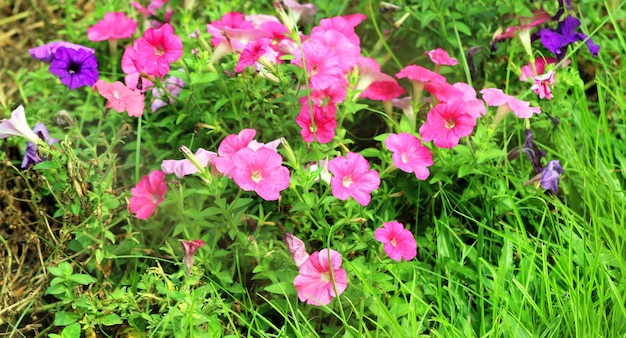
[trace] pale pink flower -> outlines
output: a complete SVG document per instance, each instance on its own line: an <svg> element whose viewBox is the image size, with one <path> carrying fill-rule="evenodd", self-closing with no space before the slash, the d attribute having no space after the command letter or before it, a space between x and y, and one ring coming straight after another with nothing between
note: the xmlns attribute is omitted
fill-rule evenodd
<svg viewBox="0 0 626 338"><path fill-rule="evenodd" d="M304 23L310 23L312 22L317 11L317 7L313 4L302 4L302 5L297 2L293 0L283 0L283 4L289 9L293 16L294 22L298 22L301 18Z"/></svg>
<svg viewBox="0 0 626 338"><path fill-rule="evenodd" d="M294 284L300 300L309 304L318 306L330 304L332 298L341 295L347 288L348 284L347 275L344 269L341 268L342 260L341 254L334 250L330 249L324 249L310 255L308 259L299 267L299 275L295 277Z"/></svg>
<svg viewBox="0 0 626 338"><path fill-rule="evenodd" d="M433 50L425 52L425 55L428 55L431 61L435 63L437 65L446 65L453 66L457 64L459 64L458 63L457 59L450 57L448 53L444 49L440 48L438 48Z"/></svg>
<svg viewBox="0 0 626 338"><path fill-rule="evenodd" d="M364 14L357 13L349 15L333 17L329 18L321 19L319 25L314 27L311 32L311 35L315 34L319 31L324 31L333 30L349 39L352 45L360 46L360 40L354 28L367 18Z"/></svg>
<svg viewBox="0 0 626 338"><path fill-rule="evenodd" d="M405 93L405 91L397 82L394 78L386 74L383 74L382 79L376 81L370 84L360 95L361 98L367 98L373 100L386 101L390 101L396 98Z"/></svg>
<svg viewBox="0 0 626 338"><path fill-rule="evenodd" d="M134 62L136 51L135 47L137 43L135 40L135 43L126 47L122 57L121 63L121 67L125 75L124 81L127 86L132 89L136 89L142 92L146 92L148 89L152 89L155 86L152 82L141 76L140 72L137 69Z"/></svg>
<svg viewBox="0 0 626 338"><path fill-rule="evenodd" d="M534 114L540 114L540 107L531 107L529 102L517 99L516 97L505 94L502 90L495 88L487 88L480 91L484 100L489 106L494 106L498 107L505 106L508 110L513 112L518 118L530 118Z"/></svg>
<svg viewBox="0 0 626 338"><path fill-rule="evenodd" d="M111 84L103 80L99 80L94 84L94 89L97 89L100 94L108 100L106 107L113 109L119 113L127 111L128 115L136 117L142 116L143 114L145 102L144 101L144 95L139 92L140 91L130 89L120 82L118 81Z"/></svg>
<svg viewBox="0 0 626 338"><path fill-rule="evenodd" d="M524 82L535 77L535 74L543 74L546 73L546 65L554 65L558 62L555 58L549 57L539 57L534 60L536 72L533 68L532 63L529 63L521 67L520 81ZM571 62L568 59L563 65L565 66Z"/></svg>
<svg viewBox="0 0 626 338"><path fill-rule="evenodd" d="M194 256L198 249L204 246L205 242L203 240L197 239L198 240L187 241L185 240L181 241L181 244L184 256L183 257L183 262L185 266L187 276L189 276L191 272L193 265Z"/></svg>
<svg viewBox="0 0 626 338"><path fill-rule="evenodd" d="M429 111L426 122L420 127L420 131L423 141L432 141L437 147L444 148L454 148L459 142L460 138L471 134L476 123L476 119L466 112L466 105L464 101L457 100L439 104Z"/></svg>
<svg viewBox="0 0 626 338"><path fill-rule="evenodd" d="M432 155L427 147L423 146L418 138L408 133L390 134L385 140L385 144L388 149L393 152L392 159L395 166L401 170L409 173L413 172L418 179L425 180L429 175L429 166L433 165Z"/></svg>
<svg viewBox="0 0 626 338"><path fill-rule="evenodd" d="M316 177L315 182L322 181L328 184L330 184L331 180L331 174L329 170L328 169L328 162L329 162L327 158L320 160L316 162L311 163L308 167L309 172L314 173L319 172Z"/></svg>
<svg viewBox="0 0 626 338"><path fill-rule="evenodd" d="M374 233L374 238L378 241L384 243L384 249L387 254L392 260L399 261L403 258L408 261L414 258L417 254L417 244L413 234L400 223L396 221L392 221L383 223L383 227L376 229Z"/></svg>
<svg viewBox="0 0 626 338"><path fill-rule="evenodd" d="M2 119L0 122L0 140L12 136L19 136L23 137L30 142L34 144L38 144L39 139L40 139L30 127L26 119L24 109L22 105L19 105L11 114L11 118L7 120L8 119Z"/></svg>
<svg viewBox="0 0 626 338"><path fill-rule="evenodd" d="M238 186L245 191L250 191L254 190L259 196L266 200L277 200L280 196L280 191L288 188L290 181L290 173L288 169L282 165L283 160L279 153L263 147L255 151L249 148L243 148L236 152L231 158L234 166L230 175Z"/></svg>
<svg viewBox="0 0 626 338"><path fill-rule="evenodd" d="M165 106L169 104L173 104L180 93L185 86L185 82L179 78L172 76L170 76L164 81L165 89L156 87L152 89L153 101L151 105L151 111L154 112L160 108ZM169 95L165 93L168 91Z"/></svg>
<svg viewBox="0 0 626 338"><path fill-rule="evenodd" d="M127 18L124 12L110 12L105 14L104 18L88 29L87 34L90 41L98 41L113 40L129 38L133 35L137 27L137 23L131 18Z"/></svg>
<svg viewBox="0 0 626 338"><path fill-rule="evenodd" d="M285 235L285 241L287 245L291 255L297 267L301 267L304 262L309 258L309 254L307 252L305 247L305 243L294 235L288 232Z"/></svg>
<svg viewBox="0 0 626 338"><path fill-rule="evenodd" d="M419 83L434 82L446 82L445 77L439 74L429 70L423 67L415 65L410 65L405 67L401 70L395 76L398 78L406 78L413 82L415 85Z"/></svg>
<svg viewBox="0 0 626 338"><path fill-rule="evenodd" d="M165 173L159 170L154 170L148 175L143 176L137 184L131 191L132 198L130 198L129 205L130 211L135 214L137 218L144 220L148 219L154 212L156 207L163 202L166 193L168 189L167 184L164 179Z"/></svg>
<svg viewBox="0 0 626 338"><path fill-rule="evenodd" d="M143 37L137 40L135 45L136 51L134 62L139 72L144 72L149 75L156 76L164 76L170 71L170 64L179 60L182 55L182 42L180 38L174 34L174 30L172 26L166 23L159 29L150 28L144 33Z"/></svg>
<svg viewBox="0 0 626 338"><path fill-rule="evenodd" d="M305 97L300 100L301 106L300 113L296 118L296 122L302 129L301 134L305 142L313 142L316 140L320 143L329 143L334 137L337 124L335 117L335 105L328 104L324 107L317 106L316 104L313 104L313 119L312 121L308 103Z"/></svg>
<svg viewBox="0 0 626 338"><path fill-rule="evenodd" d="M371 199L370 193L378 188L380 184L380 176L376 170L370 170L369 162L359 153L348 152L345 158L340 156L329 161L328 166L329 170L333 175L331 181L332 195L341 200L346 200L352 196L357 202L363 206L368 205Z"/></svg>
<svg viewBox="0 0 626 338"><path fill-rule="evenodd" d="M552 100L553 96L551 88L556 82L555 74L554 70L549 70L546 74L538 75L533 78L534 82L533 86L531 88L539 97L541 99L545 98L548 100Z"/></svg>
<svg viewBox="0 0 626 338"><path fill-rule="evenodd" d="M175 174L178 178L182 178L185 176L197 173L198 169L191 161L187 159L181 160L163 160L161 167L162 171L167 174ZM194 155L202 167L206 167L213 159L217 157L216 153L199 148Z"/></svg>

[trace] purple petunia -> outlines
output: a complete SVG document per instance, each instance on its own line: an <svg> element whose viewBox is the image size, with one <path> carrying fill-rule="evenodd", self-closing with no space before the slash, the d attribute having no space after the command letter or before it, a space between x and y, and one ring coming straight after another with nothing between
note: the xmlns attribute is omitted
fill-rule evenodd
<svg viewBox="0 0 626 338"><path fill-rule="evenodd" d="M560 165L559 160L551 160L546 166L542 173L540 183L543 188L553 191L555 194L558 193L558 184L560 180L560 176L564 173L564 169Z"/></svg>
<svg viewBox="0 0 626 338"><path fill-rule="evenodd" d="M54 59L54 55L57 49L61 47L69 48L74 50L83 49L92 54L94 54L96 50L84 46L63 41L54 41L41 46L36 47L29 49L29 53L33 58L41 61L46 63L50 63Z"/></svg>
<svg viewBox="0 0 626 338"><path fill-rule="evenodd" d="M60 46L54 53L54 57L50 65L50 72L58 76L63 84L65 84L71 90L84 86L93 86L98 79L98 66L96 58L92 53L81 48L77 50Z"/></svg>
<svg viewBox="0 0 626 338"><path fill-rule="evenodd" d="M576 32L581 23L578 19L568 15L563 21L559 22L556 29L543 28L537 33L540 38L543 45L560 59L562 59L565 55L568 45L578 41L583 41L589 37L585 34ZM600 46L596 44L590 39L586 40L586 44L591 54L595 57L598 55Z"/></svg>
<svg viewBox="0 0 626 338"><path fill-rule="evenodd" d="M27 168L34 164L36 164L47 159L44 158L40 158L37 153L37 144L32 142L28 142L26 149L24 158L20 168L24 169ZM49 145L51 145L55 143L59 143L59 140L51 137L46 127L43 123L39 123L34 126L33 131L37 136Z"/></svg>
<svg viewBox="0 0 626 338"><path fill-rule="evenodd" d="M521 148L522 152L529 155L533 168L536 173L539 173L543 171L543 167L541 163L541 158L546 155L545 151L540 150L537 146L533 141L533 136L530 129L526 129L526 139L524 143Z"/></svg>

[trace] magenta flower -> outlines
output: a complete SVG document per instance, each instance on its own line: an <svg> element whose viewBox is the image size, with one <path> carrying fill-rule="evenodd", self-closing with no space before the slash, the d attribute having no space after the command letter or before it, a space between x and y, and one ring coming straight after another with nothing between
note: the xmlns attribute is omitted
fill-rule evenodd
<svg viewBox="0 0 626 338"><path fill-rule="evenodd" d="M295 277L294 282L300 301L305 301L309 304L318 306L330 304L332 298L341 295L347 288L348 283L346 271L341 268L342 260L341 254L334 250L324 249L310 255L308 259L299 267L299 275Z"/></svg>
<svg viewBox="0 0 626 338"><path fill-rule="evenodd" d="M548 100L552 100L553 96L551 88L556 82L555 74L554 70L550 70L548 73L536 76L533 78L534 82L533 86L530 88L542 99L544 98Z"/></svg>
<svg viewBox="0 0 626 338"><path fill-rule="evenodd" d="M96 41L115 40L129 38L133 35L137 27L137 23L131 18L127 18L124 12L110 12L105 14L104 18L88 29L87 34L90 41Z"/></svg>
<svg viewBox="0 0 626 338"><path fill-rule="evenodd" d="M427 147L423 146L418 138L408 133L400 133L398 134L390 134L385 140L385 144L388 149L393 152L392 159L395 166L401 170L409 173L413 172L418 179L425 180L429 175L429 166L433 165L432 155Z"/></svg>
<svg viewBox="0 0 626 338"><path fill-rule="evenodd" d="M288 232L285 235L285 241L287 245L291 255L297 267L300 268L305 261L309 258L309 254L307 252L305 247L305 243L294 235Z"/></svg>
<svg viewBox="0 0 626 338"><path fill-rule="evenodd" d="M218 171L223 174L229 176L234 167L234 164L231 158L238 151L248 146L256 134L255 129L244 129L238 134L232 134L227 136L220 144L218 151L219 157L215 158L213 161Z"/></svg>
<svg viewBox="0 0 626 338"><path fill-rule="evenodd" d="M239 60L237 64L234 69L236 73L240 73L244 70L246 66L254 66L258 59L264 55L268 51L271 40L267 38L260 38L252 41L247 44L242 51L240 55Z"/></svg>
<svg viewBox="0 0 626 338"><path fill-rule="evenodd" d="M374 233L374 238L378 241L384 243L384 249L387 254L392 260L399 261L403 258L408 261L416 257L417 253L417 244L413 234L400 223L394 220L394 221L383 223L383 227L376 229Z"/></svg>
<svg viewBox="0 0 626 338"><path fill-rule="evenodd" d="M120 82L118 81L111 84L103 80L98 80L94 86L94 89L97 89L100 94L108 100L106 107L111 108L120 113L127 111L128 115L136 117L142 116L143 114L145 102L144 101L144 95L139 92L140 91L130 89Z"/></svg>
<svg viewBox="0 0 626 338"><path fill-rule="evenodd" d="M329 86L339 84L337 83L345 84L344 72L339 62L339 59L333 50L328 48L325 44L315 40L305 41L302 45L302 49L295 52L292 63L302 67L306 66L306 70L309 76L309 80L313 89L323 89ZM305 62L301 59L303 55Z"/></svg>
<svg viewBox="0 0 626 338"><path fill-rule="evenodd" d="M60 46L55 52L53 60L51 61L49 71L53 74L58 76L63 84L67 86L71 90L84 86L93 86L98 79L98 65L97 60L93 53L81 48L76 50Z"/></svg>
<svg viewBox="0 0 626 338"><path fill-rule="evenodd" d="M535 58L534 62L536 71L536 73L533 69L532 63L529 63L521 67L520 81L524 82L528 79L533 79L537 73L538 74L542 74L546 73L546 65L554 65L558 62L555 58L549 57L541 58ZM561 65L564 66L568 65L571 63L568 59Z"/></svg>
<svg viewBox="0 0 626 338"><path fill-rule="evenodd" d="M249 148L243 148L236 152L231 158L234 165L230 175L238 186L245 191L250 191L254 190L259 196L266 200L277 200L280 196L280 191L289 187L290 177L290 173L288 169L281 164L283 160L279 153L263 147L255 151Z"/></svg>
<svg viewBox="0 0 626 338"><path fill-rule="evenodd" d="M439 74L417 65L410 65L405 67L396 74L396 78L406 78L413 82L415 85L420 83L433 82L446 82L445 77Z"/></svg>
<svg viewBox="0 0 626 338"><path fill-rule="evenodd" d="M149 75L156 76L164 76L169 72L171 63L176 62L182 55L182 42L180 38L174 34L174 30L172 26L166 23L159 29L150 28L144 33L143 37L137 40L135 44L136 52L134 59L134 64L139 72L144 72Z"/></svg>
<svg viewBox="0 0 626 338"><path fill-rule="evenodd" d="M316 140L320 143L329 143L334 137L337 124L335 117L335 105L327 105L323 108L314 104L313 105L313 121L312 121L308 103L305 97L300 100L301 106L300 112L295 121L302 129L301 134L305 142L313 142Z"/></svg>
<svg viewBox="0 0 626 338"><path fill-rule="evenodd" d="M204 246L205 242L202 240L196 239L198 240L187 241L185 240L181 241L181 244L183 252L183 262L185 266L187 276L191 275L191 270L193 266L193 262L195 254L199 248Z"/></svg>
<svg viewBox="0 0 626 338"><path fill-rule="evenodd" d="M441 48L438 48L433 50L425 52L425 55L428 55L431 61L437 65L439 66L444 65L453 66L457 64L458 64L458 60L449 56L449 54L445 50Z"/></svg>
<svg viewBox="0 0 626 338"><path fill-rule="evenodd" d="M130 211L135 214L137 218L145 220L153 214L155 209L163 200L168 188L164 179L165 173L159 170L154 170L148 175L143 176L137 184L131 191L132 197L130 198L129 205Z"/></svg>
<svg viewBox="0 0 626 338"><path fill-rule="evenodd" d="M182 178L188 175L194 174L198 172L198 168L188 159L184 159L182 160L163 160L161 166L161 170L166 174L175 174L178 178ZM194 155L199 163L202 167L206 167L211 161L217 157L216 153L208 151L202 148L199 148Z"/></svg>
<svg viewBox="0 0 626 338"><path fill-rule="evenodd" d="M39 139L38 135L30 128L26 119L24 109L22 105L19 105L11 114L11 118L7 120L8 119L2 119L0 122L0 140L12 136L19 136L23 137L32 143L37 144Z"/></svg>
<svg viewBox="0 0 626 338"><path fill-rule="evenodd" d="M43 62L48 63L52 61L54 57L55 52L59 47L63 47L75 50L82 49L94 55L95 50L84 46L71 43L63 41L54 41L41 46L29 49L29 52L32 57Z"/></svg>
<svg viewBox="0 0 626 338"><path fill-rule="evenodd" d="M503 114L511 110L518 118L530 118L534 114L540 114L540 107L531 107L529 102L517 99L516 97L505 94L502 90L495 88L486 88L481 91L484 101L490 106L504 107L504 113L500 113L500 108L498 114Z"/></svg>
<svg viewBox="0 0 626 338"><path fill-rule="evenodd" d="M478 118L486 113L486 108L484 102L481 100L476 98L476 91L468 83L458 82L452 85L451 85L446 82L429 82L424 85L424 89L437 98L441 102L446 102L458 100L465 102L466 106L466 112L474 118Z"/></svg>
<svg viewBox="0 0 626 338"><path fill-rule="evenodd" d="M346 200L351 196L360 204L364 206L368 205L371 199L370 193L378 188L380 183L380 178L378 172L369 168L369 163L360 153L348 152L346 158L339 156L329 161L328 166L329 171L333 174L331 181L332 195L341 200Z"/></svg>
<svg viewBox="0 0 626 338"><path fill-rule="evenodd" d="M470 135L472 132L476 123L476 119L466 112L466 105L464 101L458 100L439 104L429 111L426 122L420 127L420 131L423 141L432 141L437 147L444 148L454 148L459 142L460 138Z"/></svg>

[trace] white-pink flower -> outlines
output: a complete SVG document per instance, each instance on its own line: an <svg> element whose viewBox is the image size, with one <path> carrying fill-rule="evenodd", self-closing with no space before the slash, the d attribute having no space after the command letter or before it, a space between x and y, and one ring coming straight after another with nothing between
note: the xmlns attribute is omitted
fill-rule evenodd
<svg viewBox="0 0 626 338"><path fill-rule="evenodd" d="M341 268L342 260L341 254L334 250L324 249L310 255L308 259L299 267L299 274L294 280L294 285L298 293L299 299L313 305L327 305L331 303L332 298L341 295L347 288L348 283L346 271Z"/></svg>

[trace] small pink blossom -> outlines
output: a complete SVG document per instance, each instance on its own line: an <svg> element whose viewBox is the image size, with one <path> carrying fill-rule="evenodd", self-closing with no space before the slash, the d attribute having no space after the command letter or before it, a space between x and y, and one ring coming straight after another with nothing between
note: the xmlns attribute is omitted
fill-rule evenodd
<svg viewBox="0 0 626 338"><path fill-rule="evenodd" d="M386 101L390 101L396 98L405 93L405 90L400 86L394 78L388 75L384 74L385 76L380 80L374 82L369 85L360 95L361 98L367 98L373 100Z"/></svg>
<svg viewBox="0 0 626 338"><path fill-rule="evenodd" d="M324 108L313 104L313 119L312 121L308 103L306 97L300 100L301 106L300 114L296 118L296 122L302 129L301 134L305 142L313 142L316 140L320 143L329 143L334 137L337 124L335 117L335 105L326 105Z"/></svg>
<svg viewBox="0 0 626 338"><path fill-rule="evenodd" d="M263 147L255 151L249 148L244 148L238 151L232 156L232 160L234 167L230 173L230 175L238 186L245 191L250 191L254 190L259 196L266 200L277 200L280 196L280 191L288 188L290 181L290 173L288 169L282 165L283 160L279 153Z"/></svg>
<svg viewBox="0 0 626 338"><path fill-rule="evenodd" d="M485 102L490 106L494 106L498 107L506 105L518 118L530 118L534 114L540 114L540 107L531 107L529 102L517 99L516 97L505 94L502 90L495 88L487 88L480 91Z"/></svg>
<svg viewBox="0 0 626 338"><path fill-rule="evenodd" d="M368 205L371 199L370 193L378 188L380 184L380 176L376 170L370 170L369 162L359 153L348 152L345 158L340 156L329 161L328 166L329 170L333 175L331 181L332 195L341 200L346 200L352 196L357 202L363 206Z"/></svg>
<svg viewBox="0 0 626 338"><path fill-rule="evenodd" d="M131 18L127 18L125 12L110 12L105 14L104 18L88 29L87 34L90 41L98 41L113 40L129 38L134 34L138 24Z"/></svg>
<svg viewBox="0 0 626 338"><path fill-rule="evenodd" d="M435 63L437 65L446 65L453 66L457 64L459 64L458 63L457 59L450 57L448 53L444 49L440 48L438 48L433 50L425 52L425 55L428 55L431 61Z"/></svg>
<svg viewBox="0 0 626 338"><path fill-rule="evenodd" d="M409 173L413 172L418 179L425 180L429 175L429 171L428 167L434 163L429 149L421 144L418 138L408 133L400 133L398 134L390 134L385 140L385 144L388 149L393 152L392 159L395 166L401 170Z"/></svg>
<svg viewBox="0 0 626 338"><path fill-rule="evenodd" d="M558 62L555 58L549 57L541 58L535 58L534 62L535 64L536 73L531 62L521 67L520 81L524 82L535 77L535 74L544 74L546 71L547 65L554 65ZM567 60L562 65L565 66L571 62Z"/></svg>
<svg viewBox="0 0 626 338"><path fill-rule="evenodd" d="M144 33L143 37L137 40L135 45L136 51L134 62L136 67L139 72L144 72L149 75L156 76L164 76L170 71L170 64L179 60L182 55L182 42L180 38L174 34L174 30L172 26L166 23L159 29L150 28Z"/></svg>
<svg viewBox="0 0 626 338"><path fill-rule="evenodd" d="M151 89L155 86L152 82L141 76L140 72L137 69L134 62L136 51L135 47L137 43L135 40L135 43L126 47L122 57L121 63L121 67L124 73L126 74L124 80L125 84L130 88L139 90L141 92L145 92L149 89Z"/></svg>
<svg viewBox="0 0 626 338"><path fill-rule="evenodd" d="M198 172L198 168L188 159L184 159L182 160L163 160L161 166L162 171L166 174L175 174L178 178L182 178L188 175L194 174ZM202 148L199 148L194 155L202 167L206 167L213 159L217 157L216 153L208 151Z"/></svg>
<svg viewBox="0 0 626 338"><path fill-rule="evenodd" d="M318 41L306 41L302 44L302 48L297 50L294 54L294 58L291 62L303 68L306 62L306 70L309 75L309 80L313 89L323 89L337 83L345 84L344 71L340 65L338 57L332 49L327 48L327 46ZM302 60L303 55L305 62Z"/></svg>
<svg viewBox="0 0 626 338"><path fill-rule="evenodd" d="M330 249L324 249L310 255L308 259L299 267L299 275L295 277L294 284L300 300L309 304L318 306L330 304L332 298L341 295L347 288L348 284L347 275L344 269L341 268L342 260L341 254L334 250Z"/></svg>
<svg viewBox="0 0 626 338"><path fill-rule="evenodd" d="M252 129L244 129L238 134L232 134L227 136L222 141L218 149L219 157L214 159L214 163L218 172L228 176L234 167L234 164L230 158L239 150L247 147L253 139L256 134L256 130Z"/></svg>
<svg viewBox="0 0 626 338"><path fill-rule="evenodd" d="M35 133L29 126L25 116L25 112L23 106L19 105L11 114L11 119L4 119L0 120L0 140L12 136L19 136L23 137L33 144L37 144L40 138Z"/></svg>
<svg viewBox="0 0 626 338"><path fill-rule="evenodd" d="M429 70L423 67L415 65L410 65L405 67L401 70L395 76L398 78L406 78L413 82L414 86L417 83L436 82L446 82L445 77L439 74Z"/></svg>
<svg viewBox="0 0 626 338"><path fill-rule="evenodd" d="M262 57L268 51L271 40L267 38L260 38L252 41L247 44L241 53L239 59L238 63L234 69L236 73L240 73L244 70L246 66L253 66L261 56Z"/></svg>
<svg viewBox="0 0 626 338"><path fill-rule="evenodd" d="M426 122L421 126L419 130L423 140L427 142L432 141L437 147L444 148L454 148L459 142L460 138L471 134L476 123L476 119L466 112L466 105L463 101L457 100L439 104L429 111Z"/></svg>
<svg viewBox="0 0 626 338"><path fill-rule="evenodd" d="M534 82L533 86L530 88L539 96L540 100L544 98L548 100L552 100L553 96L551 88L556 82L555 74L554 70L550 70L548 73L536 76L533 78Z"/></svg>
<svg viewBox="0 0 626 338"><path fill-rule="evenodd" d="M451 85L446 82L430 82L425 84L424 85L424 89L437 98L441 102L447 102L457 100L465 101L466 107L466 113L470 114L473 118L478 118L486 113L486 108L484 102L481 100L476 98L476 92L469 84L460 82Z"/></svg>
<svg viewBox="0 0 626 338"><path fill-rule="evenodd" d="M374 233L374 238L378 241L384 243L384 249L387 254L392 260L399 261L403 258L408 261L414 258L417 254L417 244L413 234L400 223L396 221L392 221L383 223L383 227L376 229Z"/></svg>
<svg viewBox="0 0 626 338"><path fill-rule="evenodd" d="M297 2L293 0L283 0L283 4L288 8L289 8L295 22L298 22L301 18L304 23L311 23L313 20L317 11L317 7L313 4L302 4L302 5Z"/></svg>
<svg viewBox="0 0 626 338"><path fill-rule="evenodd" d="M193 266L193 262L195 254L199 248L204 246L205 242L202 240L196 239L198 240L187 241L185 240L181 241L181 244L184 256L183 255L183 260L185 267L187 276L191 275L191 270Z"/></svg>
<svg viewBox="0 0 626 338"><path fill-rule="evenodd" d="M291 255L297 267L301 267L304 262L309 258L309 254L307 252L305 247L305 243L294 235L288 232L285 235L285 241L287 245Z"/></svg>
<svg viewBox="0 0 626 338"><path fill-rule="evenodd" d="M144 220L148 219L154 212L156 207L163 202L166 193L168 189L167 184L164 179L165 173L159 170L154 170L148 175L143 176L137 184L131 191L132 198L130 198L129 205L130 211L135 214L137 218Z"/></svg>
<svg viewBox="0 0 626 338"><path fill-rule="evenodd" d="M328 169L328 162L329 162L327 158L320 160L316 162L311 163L308 167L309 172L313 173L317 173L319 169L319 172L316 177L315 182L322 181L328 184L330 184L331 180L331 174L329 170Z"/></svg>
<svg viewBox="0 0 626 338"><path fill-rule="evenodd" d="M103 80L99 80L94 84L94 89L97 89L100 94L108 100L106 107L113 109L119 113L127 111L128 115L136 117L142 116L143 114L145 102L144 101L144 95L139 92L140 91L130 89L120 82L118 81L111 84Z"/></svg>

